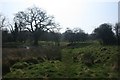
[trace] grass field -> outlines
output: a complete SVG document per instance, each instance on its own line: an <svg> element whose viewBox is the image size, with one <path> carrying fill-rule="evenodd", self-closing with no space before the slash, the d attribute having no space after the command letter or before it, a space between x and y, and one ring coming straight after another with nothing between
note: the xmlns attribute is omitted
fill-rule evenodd
<svg viewBox="0 0 120 80"><path fill-rule="evenodd" d="M104 46L97 43L76 43L73 45L69 45L68 47L67 43L64 45L61 44L65 44L63 43L60 44L63 45L59 48L59 47L47 45L47 48L44 44L44 47L40 47L28 50L24 49L17 49L11 48L13 49L8 48L4 48L3 50L3 54L4 64L8 64L9 63L10 65L10 71L4 75L2 76L5 78L117 78L120 76L118 71L116 70L117 66L116 67L117 61L118 47L114 45L110 46ZM13 60L14 63L12 64L11 65L10 62L6 62L9 60ZM14 62L15 61L17 62Z"/></svg>

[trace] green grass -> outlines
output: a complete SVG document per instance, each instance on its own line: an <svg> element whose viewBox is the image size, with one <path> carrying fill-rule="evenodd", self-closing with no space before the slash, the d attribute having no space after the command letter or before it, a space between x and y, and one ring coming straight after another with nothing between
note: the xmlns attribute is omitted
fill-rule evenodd
<svg viewBox="0 0 120 80"><path fill-rule="evenodd" d="M116 63L116 54L118 53L117 50L117 46L103 46L98 44L84 43L79 43L79 48L78 46L74 48L66 48L66 47L61 50L62 54L62 59L61 61L57 60L46 60L37 64L27 64L27 63L22 61L15 64L11 67L11 72L7 73L4 77L5 78L39 78L44 78L48 77L53 78L88 78L117 78L118 76L118 72L113 70L113 65L115 61ZM87 59L82 57L85 55L86 55L89 54L90 56L94 56L94 63L90 63L93 65L89 66L84 63L86 60ZM91 59L90 57L89 61Z"/></svg>
<svg viewBox="0 0 120 80"><path fill-rule="evenodd" d="M15 70L15 68L10 70L12 71L6 75L5 74L5 79L6 77L9 78L22 78L20 77L27 78L38 78L36 77L40 78L41 76L41 78L48 77L56 77L57 78L64 77L64 66L62 62L58 61L45 61L45 62L37 64L31 65L29 65L29 66L25 68L25 67L21 69L17 67Z"/></svg>

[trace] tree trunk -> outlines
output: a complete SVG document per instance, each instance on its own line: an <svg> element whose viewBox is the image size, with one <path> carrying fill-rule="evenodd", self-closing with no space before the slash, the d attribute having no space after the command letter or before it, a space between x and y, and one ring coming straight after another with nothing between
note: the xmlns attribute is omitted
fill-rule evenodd
<svg viewBox="0 0 120 80"><path fill-rule="evenodd" d="M34 41L34 45L37 46L38 46L38 38L35 38Z"/></svg>
<svg viewBox="0 0 120 80"><path fill-rule="evenodd" d="M38 29L36 29L33 34L34 40L34 45L37 46L38 46L39 37L40 35Z"/></svg>

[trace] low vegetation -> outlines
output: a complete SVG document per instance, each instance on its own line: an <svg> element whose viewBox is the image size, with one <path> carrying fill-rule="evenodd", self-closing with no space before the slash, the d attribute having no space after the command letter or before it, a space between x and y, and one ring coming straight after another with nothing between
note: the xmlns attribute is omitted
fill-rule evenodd
<svg viewBox="0 0 120 80"><path fill-rule="evenodd" d="M22 51L25 49L20 49L20 52L19 49L14 49L10 52L9 48L4 52L3 50L4 53L9 51L9 53L6 53L8 55L4 58L9 60L5 60L5 62L9 61L9 64L13 62L15 64L8 65L10 69L9 70L3 77L6 78L22 78L20 77L27 78L87 78L85 77L92 78L119 78L118 71L115 70L116 65L115 67L114 62L116 62L116 54L118 53L117 50L118 49L117 46L103 46L99 44L95 43L87 45L85 44L87 43L85 43L78 43L74 44L74 48L72 47L73 45L70 45L70 47L65 47L60 50L62 52L59 52L59 49L55 50L55 47L51 49L50 48L46 48L41 50L37 50L37 48L34 49L34 51L30 50L30 52L26 53L23 52L28 52L26 51ZM41 56L43 51L45 57L45 54L49 53L50 55L43 58L40 58L40 54ZM53 53L57 54L57 52L59 57L61 53L61 57L56 59ZM11 53L12 51L15 52L14 54L12 53ZM75 45L77 45L79 44L79 47ZM38 52L33 52L35 51L37 51ZM19 60L16 62L14 61ZM68 45L63 45L66 46ZM48 58L50 57L51 59ZM50 50L47 50L48 49ZM20 57L17 57L18 56ZM3 65L4 67L4 64Z"/></svg>

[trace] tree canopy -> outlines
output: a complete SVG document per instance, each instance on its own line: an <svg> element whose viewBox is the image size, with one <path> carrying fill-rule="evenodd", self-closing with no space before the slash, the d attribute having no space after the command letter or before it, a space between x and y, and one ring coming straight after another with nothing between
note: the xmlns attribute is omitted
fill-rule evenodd
<svg viewBox="0 0 120 80"><path fill-rule="evenodd" d="M94 30L94 33L97 39L99 39L100 42L104 44L114 44L115 42L115 36L112 30L112 25L105 23L103 24L102 24L97 28Z"/></svg>
<svg viewBox="0 0 120 80"><path fill-rule="evenodd" d="M88 34L86 34L83 30L79 28L75 28L72 30L68 28L67 29L63 34L64 38L64 40L71 42L71 43L76 42L83 42L87 40L88 38Z"/></svg>
<svg viewBox="0 0 120 80"><path fill-rule="evenodd" d="M25 29L32 33L34 38L34 44L37 45L38 45L38 40L40 35L43 34L44 31L55 31L53 30L59 26L55 23L54 18L55 17L47 15L46 11L41 9L37 7L32 7L25 10L26 11L21 11L17 13L16 14L14 18L14 20L17 24L19 30L21 31L22 29L26 30Z"/></svg>

